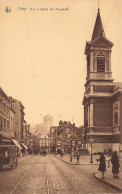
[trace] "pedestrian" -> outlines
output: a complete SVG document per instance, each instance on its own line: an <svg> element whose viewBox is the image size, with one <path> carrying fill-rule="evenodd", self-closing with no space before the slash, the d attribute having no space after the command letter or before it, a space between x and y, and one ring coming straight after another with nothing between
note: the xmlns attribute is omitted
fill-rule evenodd
<svg viewBox="0 0 122 194"><path fill-rule="evenodd" d="M119 158L117 154L117 151L114 151L114 152L111 159L112 167L113 178L120 178L118 177L120 165L119 162Z"/></svg>
<svg viewBox="0 0 122 194"><path fill-rule="evenodd" d="M45 150L43 148L43 154L45 157Z"/></svg>
<svg viewBox="0 0 122 194"><path fill-rule="evenodd" d="M80 164L79 158L80 160L80 155L78 151L77 156L77 163L75 164Z"/></svg>
<svg viewBox="0 0 122 194"><path fill-rule="evenodd" d="M42 150L40 150L40 155L42 155Z"/></svg>
<svg viewBox="0 0 122 194"><path fill-rule="evenodd" d="M101 152L99 153L100 157L100 158L96 160L100 162L99 165L99 166L98 170L101 171L102 176L101 179L104 179L104 175L106 168L106 162L104 154Z"/></svg>
<svg viewBox="0 0 122 194"><path fill-rule="evenodd" d="M63 153L62 149L61 148L60 151L60 155L62 159Z"/></svg>

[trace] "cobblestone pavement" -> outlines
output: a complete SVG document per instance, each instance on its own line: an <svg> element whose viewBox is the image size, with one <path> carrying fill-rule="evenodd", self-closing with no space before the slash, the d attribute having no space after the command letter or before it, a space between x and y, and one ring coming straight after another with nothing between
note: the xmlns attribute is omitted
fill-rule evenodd
<svg viewBox="0 0 122 194"><path fill-rule="evenodd" d="M9 170L6 169L1 172L0 173L0 194L10 194L23 193L25 194L29 193L34 194L39 193L46 194L47 188L46 190L45 165L45 160L41 160L39 155L35 155L37 156L31 156L23 157L19 162L17 169Z"/></svg>
<svg viewBox="0 0 122 194"><path fill-rule="evenodd" d="M78 194L95 193L99 194L102 193L117 193L117 191L106 185L100 182L94 178L94 173L97 172L98 166L96 165L92 166L88 165L69 165L58 159L53 157L54 158L52 158L55 163L58 167L62 171L64 176L66 177L76 190Z"/></svg>
<svg viewBox="0 0 122 194"><path fill-rule="evenodd" d="M95 173L97 169L97 165L91 168L91 166L87 165L86 166L76 165L69 165L65 163L57 158L53 156L48 156L44 157L39 155L34 155L36 156L26 156L22 158L19 162L17 169L9 170L4 170L0 172L0 194L16 194L20 193L25 194L47 194L45 193L52 194L69 194L76 193L80 194L95 193L118 193L113 189L95 179L94 178L93 173Z"/></svg>
<svg viewBox="0 0 122 194"><path fill-rule="evenodd" d="M122 171L120 168L119 178L117 179L113 178L112 169L112 165L110 162L109 167L108 169L108 160L111 159L107 156L105 156L106 158L106 164L105 179L103 180L101 180L101 173L98 171L96 171L95 176L97 178L101 181L110 186L117 189L118 191L122 191ZM99 158L99 155L93 155L93 163L90 163L90 156L88 155L84 156L80 156L80 160L79 164L82 165L98 165L100 164L96 162L96 159ZM71 163L70 161L70 155L64 155L61 159L60 155L57 155L55 156L66 162L70 164L77 164L76 159L75 157L75 159L73 158ZM122 168L122 159L120 159L120 165Z"/></svg>

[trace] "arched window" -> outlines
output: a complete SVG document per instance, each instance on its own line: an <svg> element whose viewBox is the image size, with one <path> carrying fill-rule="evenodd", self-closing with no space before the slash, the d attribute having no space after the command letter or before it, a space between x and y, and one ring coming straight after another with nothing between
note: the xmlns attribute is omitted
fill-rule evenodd
<svg viewBox="0 0 122 194"><path fill-rule="evenodd" d="M105 54L104 53L100 51L97 55L97 72L105 72Z"/></svg>

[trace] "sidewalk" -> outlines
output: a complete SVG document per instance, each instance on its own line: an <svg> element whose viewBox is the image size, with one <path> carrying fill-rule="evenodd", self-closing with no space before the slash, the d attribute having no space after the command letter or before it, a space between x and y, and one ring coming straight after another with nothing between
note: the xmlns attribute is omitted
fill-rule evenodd
<svg viewBox="0 0 122 194"><path fill-rule="evenodd" d="M108 167L105 173L105 179L101 179L101 173L97 173L96 172L95 177L104 183L107 184L116 189L120 192L122 193L122 171L120 168L119 177L120 178L113 178L112 170L112 166L111 164L109 169ZM120 162L120 166L122 167L122 159Z"/></svg>
<svg viewBox="0 0 122 194"><path fill-rule="evenodd" d="M118 192L122 192L122 170L120 170L119 177L120 178L113 178L112 170L112 166L110 163L110 167L106 169L105 175L105 179L101 179L101 174L100 172L96 172L95 174L95 178L104 183L118 190ZM96 162L96 159L100 157L98 155L94 155L93 158L93 163L90 163L90 155L82 156L80 156L79 164L77 164L77 160L75 157L75 159L73 158L71 163L70 161L70 155L66 155L62 156L62 159L60 155L54 155L58 158L71 165L92 165L92 169L93 167L93 165L98 165L100 164ZM122 160L120 160L120 165L122 168ZM107 165L106 166L107 168Z"/></svg>
<svg viewBox="0 0 122 194"><path fill-rule="evenodd" d="M57 157L69 164L73 165L98 165L100 163L97 163L96 159L100 157L97 155L93 156L93 163L90 163L91 160L90 155L80 156L79 161L79 163L77 164L77 157L73 158L75 157L72 158L72 162L70 162L70 155L69 154L61 156L63 157L61 158L62 157L58 154L54 156L56 156Z"/></svg>

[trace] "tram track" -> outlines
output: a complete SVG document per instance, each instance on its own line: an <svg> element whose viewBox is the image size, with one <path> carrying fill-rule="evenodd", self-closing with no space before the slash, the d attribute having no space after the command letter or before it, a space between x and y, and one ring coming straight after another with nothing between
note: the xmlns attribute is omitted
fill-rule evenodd
<svg viewBox="0 0 122 194"><path fill-rule="evenodd" d="M58 166L56 164L53 159L49 156L49 158L50 158L52 162L60 173L63 179L65 180L67 184L70 188L72 192L72 193L77 194L78 194L78 193L71 183L70 182L66 177L66 175L65 177L63 173Z"/></svg>
<svg viewBox="0 0 122 194"><path fill-rule="evenodd" d="M25 175L20 179L16 185L12 190L10 193L11 194L15 193L14 192L21 183L22 183L23 179L27 178L29 174L30 173L25 173L29 171L34 167L30 168L29 170L24 171L24 173Z"/></svg>
<svg viewBox="0 0 122 194"><path fill-rule="evenodd" d="M79 166L72 166L72 172L70 173L71 170L69 165L67 163L67 170L68 174L66 173L64 169L66 169L59 161L58 163L59 160L48 155L48 156L41 159L36 160L36 162L34 161L31 162L31 166L24 170L22 176L21 176L13 187L13 189L11 186L11 192L8 193L11 194L15 194L22 191L22 193L26 193L26 188L28 192L28 188L30 192L33 191L38 192L36 193L52 194L57 192L60 193L65 193L78 194L83 192L87 190L89 188L83 184L82 181L83 179L87 180L89 179L88 183L90 182L92 183L88 186L96 185L96 191L99 187L103 188L102 184L99 183L90 172L86 174L86 173L85 169L76 168ZM33 189L33 185L35 185L34 180L35 182L37 178L38 179L38 183L34 188L34 190ZM43 184L40 188L41 181L43 181ZM107 188L104 190L107 190L108 186L103 186ZM82 175L81 182L80 180L81 174ZM37 173L37 175L36 176L33 174ZM77 179L76 177L75 179L76 175L77 173ZM28 183L26 185L25 181L26 182ZM73 175L74 177L71 176Z"/></svg>
<svg viewBox="0 0 122 194"><path fill-rule="evenodd" d="M32 169L36 168L36 163L35 165L31 165L33 166L29 169L25 171L24 172L24 176L21 178L20 179L15 186L11 191L9 194L13 194L16 193L17 190L21 183L24 183L22 182L26 179L27 182L27 178L30 177L30 173ZM47 174L46 161L46 157L44 161L46 162L43 162L44 166L45 178L44 176L45 182L45 186L46 184L45 188L42 189L45 190L45 193L50 194L49 187L48 178ZM41 194L41 192L39 193Z"/></svg>
<svg viewBox="0 0 122 194"><path fill-rule="evenodd" d="M48 177L47 172L47 161L45 157L45 170L46 180L46 184L47 194L50 194L49 185Z"/></svg>
<svg viewBox="0 0 122 194"><path fill-rule="evenodd" d="M45 180L45 189L44 187L45 193L49 194L52 193L51 190L51 185L49 185L50 181L50 177L48 175L48 171L47 167L48 167L47 161L47 157L45 157L43 164L44 164ZM24 176L20 179L12 190L11 190L10 194L18 193L17 192L17 191L20 186L25 180L25 178L27 182L29 180L27 180L30 175L31 170L32 170L34 167L35 169L34 164L31 168L25 171L24 172ZM57 170L60 174L64 181L67 186L68 190L72 191L70 193L78 194L78 193L74 187L72 185L68 179L64 176L62 172L56 164L52 159L53 158L49 157L51 159L52 163ZM41 192L39 193L41 194Z"/></svg>
<svg viewBox="0 0 122 194"><path fill-rule="evenodd" d="M104 187L112 189L109 187L111 186L105 185L105 184L101 182L96 179L95 178L95 173L91 175L92 174L85 174L87 173L83 170L85 169L80 169L75 166L77 165L72 165L72 168L75 169L75 173L76 171L79 175L80 172L84 177L86 177L92 181L93 183L94 181L93 185L95 183L96 186L97 184L99 188L100 182L103 186L104 184ZM66 161L60 160L63 162L68 166L69 166L68 163L64 162ZM117 189L111 188L115 190L116 193L116 190ZM59 159L61 158L56 158ZM51 157L51 159L52 159L52 158ZM71 168L71 165L70 166ZM58 166L58 168L59 168L59 167ZM61 171L61 170L60 169L60 171ZM70 184L71 184L71 183L70 182Z"/></svg>

